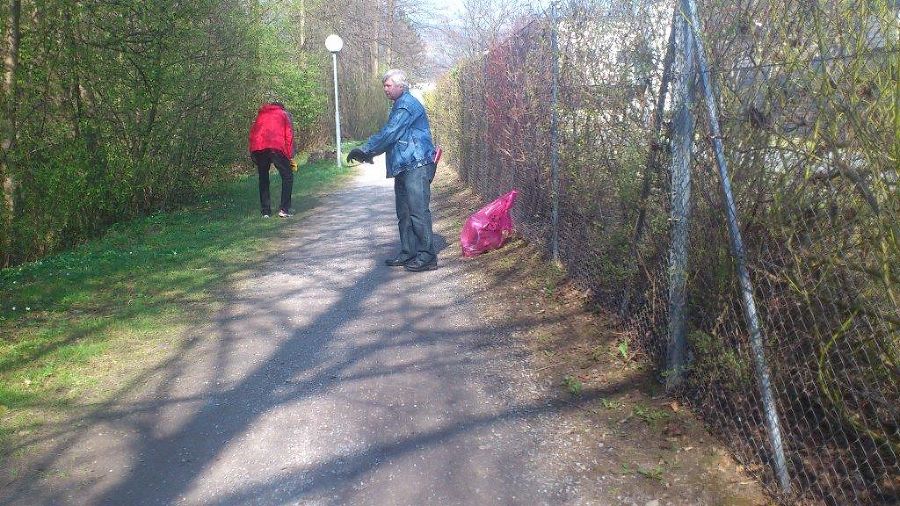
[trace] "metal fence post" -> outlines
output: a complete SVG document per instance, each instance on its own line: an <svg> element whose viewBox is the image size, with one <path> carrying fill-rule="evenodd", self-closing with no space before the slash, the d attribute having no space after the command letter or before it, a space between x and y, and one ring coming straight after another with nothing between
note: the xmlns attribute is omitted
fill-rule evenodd
<svg viewBox="0 0 900 506"><path fill-rule="evenodd" d="M706 103L713 147L720 176L727 212L727 217L732 249L736 260L740 289L748 327L758 381L767 422L767 427L774 455L776 476L784 493L789 494L791 488L782 441L779 417L772 389L769 369L765 356L762 332L753 295L753 289L746 263L746 257L738 220L736 206L732 192L730 177L724 154L724 149L718 119L718 113L710 79L710 73L704 50L703 42L699 32L699 21L694 0L681 0L683 10L694 33L694 42L696 46L696 57L699 65L700 79Z"/></svg>
<svg viewBox="0 0 900 506"><path fill-rule="evenodd" d="M674 391L683 384L687 348L686 335L686 289L688 260L692 148L695 125L693 114L696 78L696 65L692 32L680 15L677 24L673 23L672 31L678 30L681 36L681 76L678 82L678 106L675 112L672 144L673 154L670 167L671 177L671 242L669 256L669 322L666 361L665 382L667 391Z"/></svg>
<svg viewBox="0 0 900 506"><path fill-rule="evenodd" d="M551 249L553 262L559 262L559 206L560 192L559 169L559 143L558 120L559 82L559 69L557 11L557 6L555 0L551 5L551 57L552 61L551 104L551 124L550 128L551 142L551 157L550 161L551 169Z"/></svg>

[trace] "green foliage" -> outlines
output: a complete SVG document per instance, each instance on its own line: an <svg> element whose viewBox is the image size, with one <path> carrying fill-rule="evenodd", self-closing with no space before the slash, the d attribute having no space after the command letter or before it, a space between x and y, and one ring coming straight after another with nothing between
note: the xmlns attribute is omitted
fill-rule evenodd
<svg viewBox="0 0 900 506"><path fill-rule="evenodd" d="M558 287L566 279L566 272L560 264L553 262L549 262L544 265L539 274L541 275L543 284L542 291L545 296L549 297L553 297Z"/></svg>
<svg viewBox="0 0 900 506"><path fill-rule="evenodd" d="M632 415L637 418L650 425L655 425L661 422L667 421L671 417L670 413L664 410L655 408L654 407L642 404L638 404L633 408Z"/></svg>
<svg viewBox="0 0 900 506"><path fill-rule="evenodd" d="M583 388L583 384L577 377L566 375L563 380L563 385L571 395L576 396L581 394Z"/></svg>
<svg viewBox="0 0 900 506"><path fill-rule="evenodd" d="M6 152L7 174L15 185L13 213L0 222L1 234L7 247L0 262L10 264L32 259L81 241L114 222L191 201L203 187L223 178L225 167L245 157L247 124L257 104L246 104L244 97L255 85L255 18L239 4L202 0L194 2L147 2L135 1L80 3L62 1L40 4L23 3L21 42L17 69L16 144Z"/></svg>
<svg viewBox="0 0 900 506"><path fill-rule="evenodd" d="M380 76L352 75L345 77L341 97L342 122L346 121L345 130L347 135L358 138L366 138L379 130L387 118L390 107L390 102L384 95Z"/></svg>
<svg viewBox="0 0 900 506"><path fill-rule="evenodd" d="M457 158L464 154L464 133L461 129L462 121L461 117L463 109L460 90L461 83L459 78L462 65L452 68L440 81L436 89L425 96L425 105L431 122L432 130L436 142L444 147L444 162L459 165L461 160ZM458 165L457 169L464 169Z"/></svg>
<svg viewBox="0 0 900 506"><path fill-rule="evenodd" d="M621 408L623 405L621 402L604 398L601 398L599 401L600 406L608 410L613 410Z"/></svg>
<svg viewBox="0 0 900 506"><path fill-rule="evenodd" d="M297 133L295 141L299 150L305 150L321 143L326 136L322 124L329 110L328 68L318 55L297 51L295 38L289 35L294 28L290 25L290 12L283 12L283 16L260 29L259 65L260 101L280 100L292 115Z"/></svg>
<svg viewBox="0 0 900 506"><path fill-rule="evenodd" d="M662 481L664 470L661 464L658 465L651 468L646 468L639 466L636 468L636 472L642 476L646 478L658 481Z"/></svg>
<svg viewBox="0 0 900 506"><path fill-rule="evenodd" d="M60 0L38 4L23 2L16 85L16 124L0 121L0 132L14 126L17 142L3 152L4 170L14 187L12 211L5 205L0 212L0 265L18 264L82 242L116 222L192 203L204 189L230 177L230 168L247 160L247 131L261 102L271 95L283 100L295 119L298 147L314 145L322 139L321 119L327 116L327 95L323 90L324 68L312 53L301 51L293 42L290 21L294 5L264 10L252 4L211 0L146 2L135 0L83 3ZM7 86L0 86L0 98L6 99Z"/></svg>
<svg viewBox="0 0 900 506"><path fill-rule="evenodd" d="M622 360L626 361L630 359L629 350L629 345L627 340L622 340L617 344L616 349Z"/></svg>
<svg viewBox="0 0 900 506"><path fill-rule="evenodd" d="M690 366L691 380L699 384L716 383L732 391L739 392L746 388L752 388L750 366L745 359L719 339L699 330L695 330L686 337L694 353L694 359Z"/></svg>

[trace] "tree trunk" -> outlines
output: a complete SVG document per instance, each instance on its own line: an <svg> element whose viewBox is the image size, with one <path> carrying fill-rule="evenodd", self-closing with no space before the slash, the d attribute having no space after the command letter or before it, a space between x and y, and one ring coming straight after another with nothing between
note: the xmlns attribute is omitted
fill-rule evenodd
<svg viewBox="0 0 900 506"><path fill-rule="evenodd" d="M306 17L305 0L300 0L300 17L299 21L300 27L300 47L305 49L305 44L306 34L305 30L306 22Z"/></svg>
<svg viewBox="0 0 900 506"><path fill-rule="evenodd" d="M379 31L381 27L381 18L377 11L374 17L375 26L372 32L373 36L371 42L371 68L372 76L377 78L379 75L379 43L380 35Z"/></svg>
<svg viewBox="0 0 900 506"><path fill-rule="evenodd" d="M0 175L3 181L3 216L2 255L0 262L4 265L8 265L11 257L11 240L9 232L12 218L15 211L15 200L14 196L16 185L13 173L13 162L11 154L15 146L17 128L16 123L17 74L19 59L21 0L11 0L8 14L7 53L4 59L4 77L2 83L3 88L1 96L5 97L4 109L6 120L0 127L2 131L2 140L0 140Z"/></svg>
<svg viewBox="0 0 900 506"><path fill-rule="evenodd" d="M70 68L71 75L67 83L67 88L70 111L70 116L76 138L81 138L82 134L81 129L81 124L83 117L82 98L79 71L78 53L75 35L75 25L76 21L70 9L66 8L63 16L65 23L65 30L64 32L66 47L68 51L68 58L71 63Z"/></svg>
<svg viewBox="0 0 900 506"><path fill-rule="evenodd" d="M394 68L398 65L393 60L394 50L393 52L394 42L394 26L395 4L394 0L387 0L386 5L387 22L385 32L387 40L386 51L386 57L385 59L389 67Z"/></svg>

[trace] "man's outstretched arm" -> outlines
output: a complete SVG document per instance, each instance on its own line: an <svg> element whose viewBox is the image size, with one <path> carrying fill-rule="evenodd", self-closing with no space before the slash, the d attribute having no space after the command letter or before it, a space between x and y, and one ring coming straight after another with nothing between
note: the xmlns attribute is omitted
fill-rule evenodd
<svg viewBox="0 0 900 506"><path fill-rule="evenodd" d="M360 149L369 156L373 156L381 154L388 150L392 144L398 141L409 127L411 122L411 114L405 109L397 108L390 116L387 122L381 130L369 138Z"/></svg>

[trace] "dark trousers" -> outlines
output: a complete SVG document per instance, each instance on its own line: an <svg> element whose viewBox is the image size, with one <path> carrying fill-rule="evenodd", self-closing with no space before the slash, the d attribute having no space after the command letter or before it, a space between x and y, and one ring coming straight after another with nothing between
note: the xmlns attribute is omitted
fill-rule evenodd
<svg viewBox="0 0 900 506"><path fill-rule="evenodd" d="M435 175L436 165L432 163L402 172L396 176L394 181L396 210L402 251L399 256L406 258L417 258L428 263L437 259L433 242L432 219L430 208L430 185Z"/></svg>
<svg viewBox="0 0 900 506"><path fill-rule="evenodd" d="M291 200L293 180L293 173L291 169L290 160L277 150L269 149L253 152L251 155L252 160L256 163L259 176L259 191L262 215L271 215L269 172L270 165L274 164L280 175L282 182L281 199L279 209L285 212L289 212L291 207Z"/></svg>

